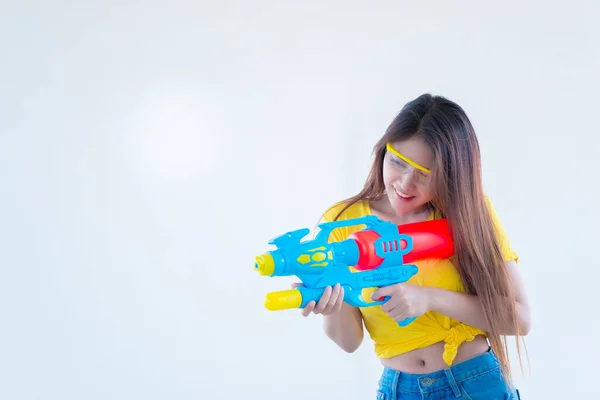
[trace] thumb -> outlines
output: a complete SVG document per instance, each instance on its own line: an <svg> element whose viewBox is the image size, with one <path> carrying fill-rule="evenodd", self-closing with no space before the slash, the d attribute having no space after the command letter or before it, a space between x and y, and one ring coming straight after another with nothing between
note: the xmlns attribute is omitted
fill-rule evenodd
<svg viewBox="0 0 600 400"><path fill-rule="evenodd" d="M301 286L302 286L304 285L300 282L295 282L291 284L291 287L294 288Z"/></svg>

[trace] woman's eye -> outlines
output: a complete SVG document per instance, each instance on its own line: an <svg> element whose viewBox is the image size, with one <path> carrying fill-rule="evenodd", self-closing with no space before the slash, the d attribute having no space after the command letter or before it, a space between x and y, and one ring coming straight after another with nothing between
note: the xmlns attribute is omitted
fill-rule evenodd
<svg viewBox="0 0 600 400"><path fill-rule="evenodd" d="M396 165L402 167L406 165L401 161L400 160L392 159L392 162Z"/></svg>

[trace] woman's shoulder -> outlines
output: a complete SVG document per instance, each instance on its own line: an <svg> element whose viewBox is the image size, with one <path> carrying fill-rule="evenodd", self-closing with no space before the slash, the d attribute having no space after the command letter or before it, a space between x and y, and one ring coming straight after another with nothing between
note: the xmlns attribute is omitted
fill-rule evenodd
<svg viewBox="0 0 600 400"><path fill-rule="evenodd" d="M333 204L326 209L321 218L323 222L330 222L336 220L344 220L361 217L370 214L369 204L367 200L359 200L354 202L350 200L343 200Z"/></svg>
<svg viewBox="0 0 600 400"><path fill-rule="evenodd" d="M484 195L485 203L487 207L496 235L501 252L505 261L514 260L518 262L519 258L517 254L513 248L506 229L498 212L492 201L488 195Z"/></svg>
<svg viewBox="0 0 600 400"><path fill-rule="evenodd" d="M497 210L489 196L486 194L484 194L484 198L485 204L492 220L492 221L495 225L499 225L499 229L503 229L502 223L499 215Z"/></svg>
<svg viewBox="0 0 600 400"><path fill-rule="evenodd" d="M344 200L333 204L323 213L320 221L321 223L330 222L337 220L347 220L361 217L366 215L370 215L370 210L368 200L360 200L356 201L348 200ZM338 227L332 230L329 239L331 241L341 241L346 239L350 234L363 228L365 225L358 225Z"/></svg>

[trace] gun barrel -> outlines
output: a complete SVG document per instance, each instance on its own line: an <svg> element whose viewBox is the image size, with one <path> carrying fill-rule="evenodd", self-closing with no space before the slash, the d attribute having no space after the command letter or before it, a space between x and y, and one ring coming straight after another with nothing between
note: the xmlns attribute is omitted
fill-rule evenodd
<svg viewBox="0 0 600 400"><path fill-rule="evenodd" d="M273 275L275 268L275 263L272 255L268 253L265 253L260 255L256 256L255 260L254 269L262 276L269 276Z"/></svg>

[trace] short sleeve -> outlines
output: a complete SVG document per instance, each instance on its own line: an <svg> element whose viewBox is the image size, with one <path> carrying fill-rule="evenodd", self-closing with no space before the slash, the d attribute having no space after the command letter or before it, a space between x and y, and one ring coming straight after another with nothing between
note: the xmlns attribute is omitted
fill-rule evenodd
<svg viewBox="0 0 600 400"><path fill-rule="evenodd" d="M490 199L486 195L485 199L488 209L494 225L498 242L502 255L504 261L516 260L514 262L518 262L519 258L517 254L512 247L508 236L506 231L494 206Z"/></svg>
<svg viewBox="0 0 600 400"><path fill-rule="evenodd" d="M324 212L319 222L319 223L329 222L333 222L340 212L344 208L345 204L340 203L331 207ZM348 238L350 233L346 227L340 227L342 228L337 228L332 231L329 237L329 243L334 242L340 242ZM344 219L343 214L337 219L340 220Z"/></svg>

